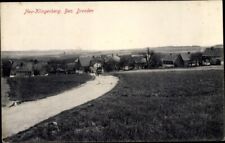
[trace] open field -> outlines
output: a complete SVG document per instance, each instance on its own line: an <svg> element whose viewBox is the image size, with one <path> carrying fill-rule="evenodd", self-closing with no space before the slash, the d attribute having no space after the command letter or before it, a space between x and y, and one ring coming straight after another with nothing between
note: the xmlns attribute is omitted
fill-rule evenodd
<svg viewBox="0 0 225 143"><path fill-rule="evenodd" d="M86 74L81 74L83 75L59 75L39 76L34 77L28 78L30 77L20 77L8 78L7 80L10 87L10 89L9 96L10 100L22 101L22 102L26 101L30 101L43 98L54 95L56 94L80 85L84 83L92 78L91 76Z"/></svg>
<svg viewBox="0 0 225 143"><path fill-rule="evenodd" d="M13 142L22 141L34 142L47 140L60 141L179 141L184 140L188 141L211 140L222 140L224 133L223 122L224 116L223 112L224 96L224 70L191 71L164 72L150 72L122 74L118 73L113 74L121 79L118 84L112 91L97 99L73 109L65 111L36 125L35 126L5 140ZM47 124L53 121L57 122L59 130L55 136L48 133L48 128Z"/></svg>

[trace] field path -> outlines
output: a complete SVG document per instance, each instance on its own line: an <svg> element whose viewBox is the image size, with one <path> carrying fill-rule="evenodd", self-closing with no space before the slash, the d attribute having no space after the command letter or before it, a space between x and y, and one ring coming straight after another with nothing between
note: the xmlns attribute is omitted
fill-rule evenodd
<svg viewBox="0 0 225 143"><path fill-rule="evenodd" d="M81 86L62 93L55 96L48 97L44 99L41 99L37 101L33 101L24 103L18 106L13 107L9 108L2 108L2 138L4 138L12 135L29 128L42 121L60 113L61 112L72 108L87 102L105 94L107 92L111 90L117 84L118 80L118 78L113 76L98 76L95 80L89 81Z"/></svg>

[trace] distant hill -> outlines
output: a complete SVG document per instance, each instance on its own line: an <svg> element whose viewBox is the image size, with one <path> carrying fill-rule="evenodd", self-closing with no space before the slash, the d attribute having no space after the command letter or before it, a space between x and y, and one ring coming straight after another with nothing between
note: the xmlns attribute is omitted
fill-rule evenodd
<svg viewBox="0 0 225 143"><path fill-rule="evenodd" d="M168 53L172 53L185 52L198 52L204 50L204 47L196 46L169 46L167 47L160 47L152 49L153 50L155 49L156 52Z"/></svg>
<svg viewBox="0 0 225 143"><path fill-rule="evenodd" d="M64 50L66 51L61 50L57 50L41 51L1 51L1 57L4 58L11 58L16 59L25 58L35 58L39 59L39 58L43 59L56 58L71 58L76 57L82 55L91 55L89 56L102 55L116 54L120 55L127 54L131 54L146 53L148 47L144 48L129 49L121 50L108 50L100 51L80 50ZM149 47L149 49L155 51L153 52L170 53L176 53L191 52L195 52L204 51L205 48L209 48L208 47L192 46L167 46L163 47ZM223 45L222 44L218 45L212 46L218 48L223 48Z"/></svg>
<svg viewBox="0 0 225 143"><path fill-rule="evenodd" d="M7 57L19 58L24 57L28 57L43 56L54 56L58 55L63 54L63 51L1 51L1 54L2 58Z"/></svg>
<svg viewBox="0 0 225 143"><path fill-rule="evenodd" d="M40 51L36 50L38 51L1 51L1 57L4 58L11 58L15 59L28 58L45 58L43 59L48 58L59 58L67 56L67 57L72 56L80 55L80 54L84 52L86 53L86 51L74 50L65 50L67 51L59 50L54 50L44 51Z"/></svg>

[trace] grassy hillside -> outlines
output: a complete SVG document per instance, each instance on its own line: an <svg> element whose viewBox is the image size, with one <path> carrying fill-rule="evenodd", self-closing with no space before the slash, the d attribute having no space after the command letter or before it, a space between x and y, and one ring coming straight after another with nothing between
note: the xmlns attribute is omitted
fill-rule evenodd
<svg viewBox="0 0 225 143"><path fill-rule="evenodd" d="M111 91L102 97L73 109L65 111L58 115L48 119L29 129L7 139L12 142L21 141L35 142L48 140L60 142L61 141L180 141L184 140L188 141L209 140L221 140L223 136L223 122L224 118L223 113L224 95L223 70L210 70L208 71L196 71L166 72L144 73L138 73L116 74L120 79L119 84ZM53 121L57 122L59 130L55 136L49 134L47 124Z"/></svg>

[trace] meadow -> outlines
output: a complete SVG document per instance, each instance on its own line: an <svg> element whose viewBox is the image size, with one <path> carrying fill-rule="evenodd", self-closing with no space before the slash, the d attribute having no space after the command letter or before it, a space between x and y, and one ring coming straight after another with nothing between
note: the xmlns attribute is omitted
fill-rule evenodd
<svg viewBox="0 0 225 143"><path fill-rule="evenodd" d="M38 124L30 128L4 140L11 142L21 142L28 141L28 142L49 141L133 141L199 141L222 140L224 133L224 78L224 70L192 71L186 71L181 71L142 73L114 73L120 80L117 86L111 91L99 98L72 109L65 111ZM48 123L53 121L58 123L58 130L56 135L49 134Z"/></svg>
<svg viewBox="0 0 225 143"><path fill-rule="evenodd" d="M65 75L61 74L62 75L37 76L31 77L21 77L7 78L7 82L10 88L9 95L9 99L12 101L18 101L22 102L35 100L43 98L57 94L80 85L93 78L90 75L86 74L79 75L75 74L71 75Z"/></svg>

